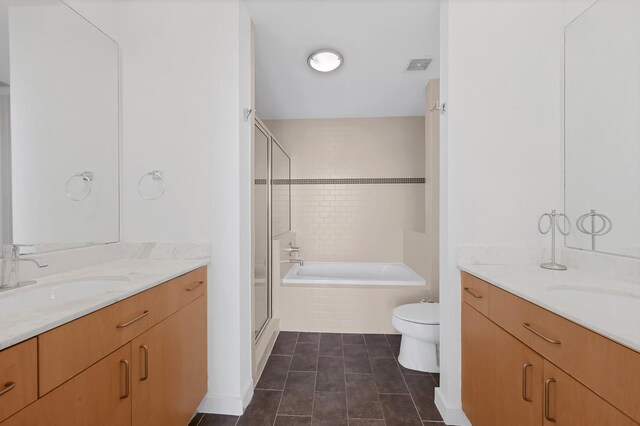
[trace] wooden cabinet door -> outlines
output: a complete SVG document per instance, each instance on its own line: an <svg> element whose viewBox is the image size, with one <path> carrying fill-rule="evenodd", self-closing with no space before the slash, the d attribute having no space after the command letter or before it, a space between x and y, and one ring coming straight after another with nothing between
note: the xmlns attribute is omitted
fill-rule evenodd
<svg viewBox="0 0 640 426"><path fill-rule="evenodd" d="M462 406L466 415L474 426L497 426L497 407L496 402L498 398L496 378L495 347L493 343L493 336L497 327L490 320L466 303L462 303L462 328L461 332L462 338L461 342L462 348Z"/></svg>
<svg viewBox="0 0 640 426"><path fill-rule="evenodd" d="M1 424L5 426L131 426L131 390L130 381L131 353L130 344L122 347L11 417Z"/></svg>
<svg viewBox="0 0 640 426"><path fill-rule="evenodd" d="M207 348L206 323L207 305L206 296L202 296L197 299L132 341L132 367L133 425L138 426L146 425L153 426L163 426L186 425L196 410L207 390Z"/></svg>
<svg viewBox="0 0 640 426"><path fill-rule="evenodd" d="M545 402L543 410L544 414L544 424L548 426L598 426L602 425L613 426L625 426L638 425L635 422L573 378L547 360L544 360L544 394Z"/></svg>
<svg viewBox="0 0 640 426"><path fill-rule="evenodd" d="M495 425L510 426L514 425L523 426L540 426L542 422L543 394L542 387L544 366L542 357L495 324L490 345L494 345L496 366L495 371L495 382L496 390L493 394L496 399L497 416Z"/></svg>
<svg viewBox="0 0 640 426"><path fill-rule="evenodd" d="M462 303L462 404L466 415L474 426L535 426L542 425L542 391L543 359L537 354L495 324L468 304Z"/></svg>

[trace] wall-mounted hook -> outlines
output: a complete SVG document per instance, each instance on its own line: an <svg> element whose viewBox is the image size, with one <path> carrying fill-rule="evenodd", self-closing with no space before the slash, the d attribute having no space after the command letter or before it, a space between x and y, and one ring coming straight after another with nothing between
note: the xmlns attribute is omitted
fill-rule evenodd
<svg viewBox="0 0 640 426"><path fill-rule="evenodd" d="M251 116L251 114L253 111L253 109L247 108L246 107L243 111L243 119L246 123L248 121Z"/></svg>
<svg viewBox="0 0 640 426"><path fill-rule="evenodd" d="M436 101L433 106L434 107L430 108L430 111L440 111L441 114L444 114L446 111L446 105L447 104L443 103L441 105L439 101Z"/></svg>

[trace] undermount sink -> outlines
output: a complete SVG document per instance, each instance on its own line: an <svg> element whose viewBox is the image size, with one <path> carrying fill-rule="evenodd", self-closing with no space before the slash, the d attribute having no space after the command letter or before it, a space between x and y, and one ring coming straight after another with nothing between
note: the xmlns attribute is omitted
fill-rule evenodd
<svg viewBox="0 0 640 426"><path fill-rule="evenodd" d="M553 296L566 303L591 310L606 315L616 318L620 318L633 323L640 323L640 294L636 294L604 289L584 287L577 287L561 286L549 288L549 291Z"/></svg>
<svg viewBox="0 0 640 426"><path fill-rule="evenodd" d="M122 277L114 276L112 277L94 277L83 279L76 279L60 282L28 285L30 286L20 287L0 294L0 312L15 311L23 311L37 309L45 307L52 307L87 298L100 294L106 294L120 291L123 284L130 280L126 277Z"/></svg>

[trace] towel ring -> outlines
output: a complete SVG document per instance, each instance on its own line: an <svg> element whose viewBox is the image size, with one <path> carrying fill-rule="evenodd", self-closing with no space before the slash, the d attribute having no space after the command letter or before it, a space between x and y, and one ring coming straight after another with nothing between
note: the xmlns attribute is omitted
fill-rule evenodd
<svg viewBox="0 0 640 426"><path fill-rule="evenodd" d="M139 194L143 199L148 200L156 200L163 196L166 190L166 183L164 177L164 172L161 170L153 170L142 175L138 182L137 189ZM160 193L154 196L148 196L143 193L141 189L141 185L143 181L147 176L150 176L154 182L160 182L162 186Z"/></svg>
<svg viewBox="0 0 640 426"><path fill-rule="evenodd" d="M82 171L84 172L77 173L69 177L66 182L65 188L66 192L66 196L73 201L83 201L87 199L91 195L93 187L94 173L90 171ZM87 184L88 189L85 195L81 197L75 197L70 193L69 188L70 182L76 178L79 178Z"/></svg>

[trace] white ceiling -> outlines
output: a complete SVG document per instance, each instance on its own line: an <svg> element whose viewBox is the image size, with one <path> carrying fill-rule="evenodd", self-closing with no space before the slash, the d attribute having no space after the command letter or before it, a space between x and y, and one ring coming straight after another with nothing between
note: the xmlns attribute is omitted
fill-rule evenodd
<svg viewBox="0 0 640 426"><path fill-rule="evenodd" d="M245 0L256 28L256 107L258 116L264 119L400 116L424 115L424 88L428 80L439 75L439 4L438 0ZM333 73L320 73L309 68L306 61L309 54L318 48L330 48L340 51L344 57L344 65ZM406 68L411 58L436 57L426 71L407 72Z"/></svg>

